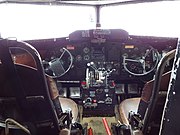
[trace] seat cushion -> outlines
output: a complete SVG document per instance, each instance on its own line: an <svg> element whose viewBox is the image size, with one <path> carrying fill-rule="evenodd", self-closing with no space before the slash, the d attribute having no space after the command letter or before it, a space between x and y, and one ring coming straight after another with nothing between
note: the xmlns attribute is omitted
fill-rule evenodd
<svg viewBox="0 0 180 135"><path fill-rule="evenodd" d="M72 110L72 114L73 118L72 122L73 122L77 121L78 115L78 108L76 103L72 100L68 98L65 98L59 97L59 91L58 91L56 83L54 79L49 76L46 76L48 83L49 88L52 101L53 100L57 99L55 98L59 98L59 99L61 106L61 107L63 111L64 112L69 109Z"/></svg>
<svg viewBox="0 0 180 135"><path fill-rule="evenodd" d="M72 121L73 123L77 121L78 115L78 108L76 103L72 100L67 98L63 98L59 97L59 101L60 101L63 112L64 112L69 109L72 110L72 114L73 118Z"/></svg>
<svg viewBox="0 0 180 135"><path fill-rule="evenodd" d="M137 113L138 108L140 100L140 98L131 98L127 99L124 99L126 100L122 101L119 107L120 116L120 120L122 123L123 124L127 124L128 125L129 124L128 117L129 112L132 111L136 113Z"/></svg>

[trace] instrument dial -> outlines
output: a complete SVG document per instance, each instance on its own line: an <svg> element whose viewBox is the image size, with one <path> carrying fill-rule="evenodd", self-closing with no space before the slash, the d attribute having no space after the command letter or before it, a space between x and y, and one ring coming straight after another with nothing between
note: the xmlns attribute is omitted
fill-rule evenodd
<svg viewBox="0 0 180 135"><path fill-rule="evenodd" d="M76 61L81 61L82 60L82 56L81 55L77 55L76 57Z"/></svg>
<svg viewBox="0 0 180 135"><path fill-rule="evenodd" d="M84 58L85 61L89 61L90 60L90 56L89 55L85 55Z"/></svg>
<svg viewBox="0 0 180 135"><path fill-rule="evenodd" d="M85 52L86 54L90 52L90 49L87 47L86 46L83 50L84 54Z"/></svg>

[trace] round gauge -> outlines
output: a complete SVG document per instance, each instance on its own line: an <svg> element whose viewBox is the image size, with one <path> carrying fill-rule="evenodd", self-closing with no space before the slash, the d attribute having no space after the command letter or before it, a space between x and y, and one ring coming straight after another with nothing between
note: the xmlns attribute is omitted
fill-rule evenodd
<svg viewBox="0 0 180 135"><path fill-rule="evenodd" d="M81 55L77 55L76 58L77 61L81 61L82 60L82 56Z"/></svg>
<svg viewBox="0 0 180 135"><path fill-rule="evenodd" d="M90 49L87 47L86 46L83 50L84 53L89 53Z"/></svg>
<svg viewBox="0 0 180 135"><path fill-rule="evenodd" d="M89 55L85 55L84 58L84 60L88 61L89 59L90 61L90 56Z"/></svg>

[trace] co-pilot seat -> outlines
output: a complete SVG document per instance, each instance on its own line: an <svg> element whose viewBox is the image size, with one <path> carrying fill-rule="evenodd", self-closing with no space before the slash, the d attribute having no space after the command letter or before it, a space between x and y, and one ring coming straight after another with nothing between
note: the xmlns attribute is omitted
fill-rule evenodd
<svg viewBox="0 0 180 135"><path fill-rule="evenodd" d="M151 80L145 84L143 89L141 97L137 98L130 98L123 101L121 103L119 106L120 117L120 121L124 124L129 125L129 123L128 116L131 111L135 113L137 113L141 115L141 118L144 118L145 113L148 106L149 100L150 102L151 92L152 94L154 80ZM171 72L166 72L168 73L163 74L160 86L160 90L159 94L163 96L166 95L166 92L168 88L170 77Z"/></svg>

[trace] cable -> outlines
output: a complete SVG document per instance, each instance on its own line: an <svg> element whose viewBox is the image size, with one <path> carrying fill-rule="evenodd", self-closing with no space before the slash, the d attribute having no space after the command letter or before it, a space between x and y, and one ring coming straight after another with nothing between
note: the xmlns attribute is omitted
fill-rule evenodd
<svg viewBox="0 0 180 135"><path fill-rule="evenodd" d="M17 126L22 130L28 134L31 135L30 131L25 127L19 123L14 120L10 118L9 118L5 120L6 127L5 128L5 135L9 135L9 123L12 123Z"/></svg>

